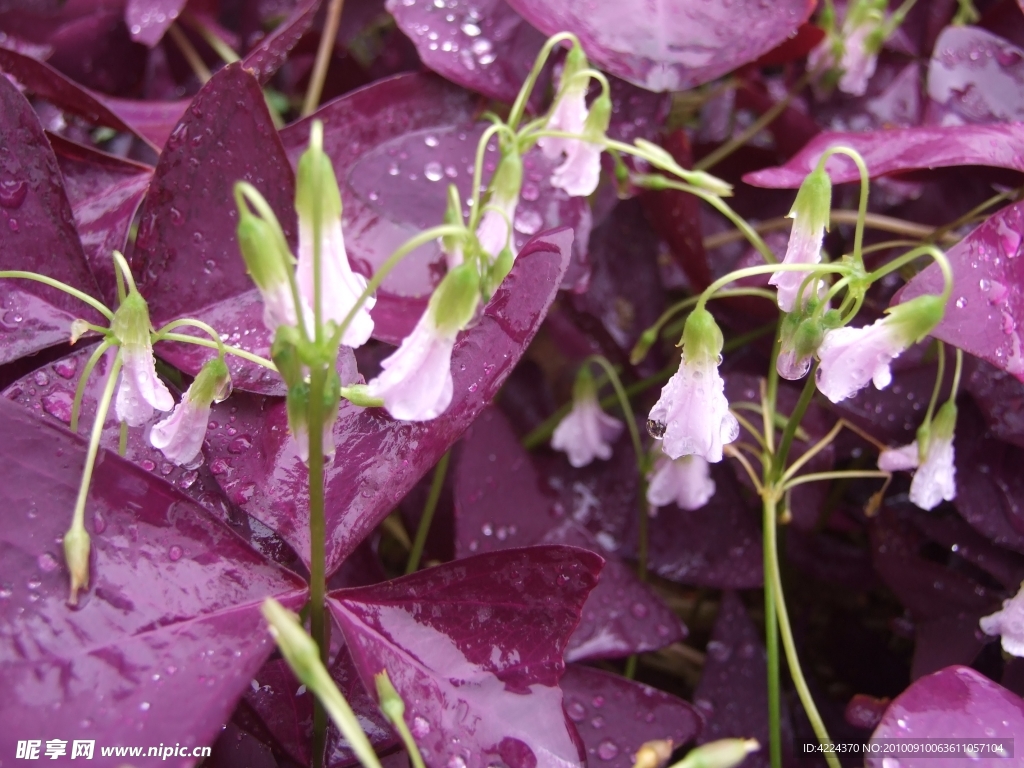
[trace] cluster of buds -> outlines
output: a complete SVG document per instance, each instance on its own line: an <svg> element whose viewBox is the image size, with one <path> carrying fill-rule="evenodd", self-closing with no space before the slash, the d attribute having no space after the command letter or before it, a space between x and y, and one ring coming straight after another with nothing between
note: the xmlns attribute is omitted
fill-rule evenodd
<svg viewBox="0 0 1024 768"><path fill-rule="evenodd" d="M838 84L839 89L845 93L859 96L866 92L868 83L876 68L878 55L885 40L903 19L899 12L888 19L886 15L887 0L851 0L848 7L840 29L830 3L820 20L825 29L825 39L808 55L808 70L818 76L820 84L827 90Z"/></svg>

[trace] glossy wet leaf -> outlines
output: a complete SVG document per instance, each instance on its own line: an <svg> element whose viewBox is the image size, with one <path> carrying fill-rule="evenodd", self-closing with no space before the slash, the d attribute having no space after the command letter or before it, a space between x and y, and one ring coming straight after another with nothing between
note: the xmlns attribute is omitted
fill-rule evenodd
<svg viewBox="0 0 1024 768"><path fill-rule="evenodd" d="M547 36L566 30L578 35L589 58L608 72L651 91L675 91L686 90L719 77L757 58L790 37L810 15L814 4L799 0L763 4L746 0L728 6L702 3L692 0L653 0L640 7L614 3L596 5L579 0L555 4L536 0L511 0L510 5Z"/></svg>
<svg viewBox="0 0 1024 768"><path fill-rule="evenodd" d="M405 717L429 768L444 768L452 763L481 768L501 761L510 768L578 766L583 764L572 725L566 719L558 683L565 669L562 655L588 593L596 583L603 562L599 556L571 547L543 546L480 555L436 567L380 585L332 592L327 602L343 633L365 686L374 688L373 676L384 669L406 704Z"/></svg>
<svg viewBox="0 0 1024 768"><path fill-rule="evenodd" d="M151 48L158 44L168 29L175 21L187 4L187 0L127 0L124 12L124 20L129 29L132 39Z"/></svg>
<svg viewBox="0 0 1024 768"><path fill-rule="evenodd" d="M287 18L270 33L264 37L243 57L242 66L253 74L262 85L266 85L287 60L288 55L311 26L323 0L304 0L295 4Z"/></svg>
<svg viewBox="0 0 1024 768"><path fill-rule="evenodd" d="M55 135L48 135L49 140L55 152L75 219L75 225L90 268L100 287L104 301L111 307L116 303L116 280L114 274L112 250L125 251L132 220L148 188L154 170L151 166L132 162L74 143Z"/></svg>
<svg viewBox="0 0 1024 768"><path fill-rule="evenodd" d="M431 0L388 0L386 6L402 30L409 36L426 66L455 83L491 98L511 104L515 100L545 41L544 36L528 23L503 0L486 0L469 5L458 4L453 8L437 5ZM533 95L542 94L547 81L544 77Z"/></svg>
<svg viewBox="0 0 1024 768"><path fill-rule="evenodd" d="M669 739L676 748L689 743L699 735L703 725L703 716L690 704L670 694L607 672L570 663L560 684L565 698L565 711L575 725L586 748L588 764L616 768L631 768L636 751L647 741Z"/></svg>
<svg viewBox="0 0 1024 768"><path fill-rule="evenodd" d="M1024 171L1024 126L1012 123L996 125L941 126L924 126L863 132L824 132L816 136L784 165L747 173L742 179L747 183L759 187L797 189L826 150L834 146L845 146L857 150L863 157L872 178L911 170L963 166L985 166ZM843 156L832 156L827 163L827 171L835 184L856 181L860 176L853 161Z"/></svg>
<svg viewBox="0 0 1024 768"><path fill-rule="evenodd" d="M931 335L981 358L1024 381L1024 358L1019 327L1024 321L1024 296L1019 288L1024 282L1024 260L1021 256L1021 239L1024 232L1024 203L1017 203L994 214L961 241L947 251L954 278L953 293L942 320ZM900 303L927 293L942 293L943 281L938 266L928 266L894 297L893 303Z"/></svg>
<svg viewBox="0 0 1024 768"><path fill-rule="evenodd" d="M936 42L928 68L927 89L931 102L928 106L929 122L944 125L1020 122L1024 117L1024 51L1006 40L983 29L967 26L950 26L944 30Z"/></svg>
<svg viewBox="0 0 1024 768"><path fill-rule="evenodd" d="M343 403L333 434L338 451L327 467L326 492L328 573L333 572L362 539L368 535L467 428L493 397L531 340L552 301L569 259L572 232L562 230L538 236L525 246L514 267L474 327L459 336L452 358L455 397L446 412L432 422L406 423L393 420L381 409L363 409ZM283 402L253 397L215 406L214 418L223 418L231 407L237 407L238 429L249 438L243 444L225 440L211 445L211 461L222 461L218 481L235 503L282 535L303 558L308 558L307 473L287 432Z"/></svg>
<svg viewBox="0 0 1024 768"><path fill-rule="evenodd" d="M987 739L1012 737L1024 731L1024 700L975 671L963 666L952 666L916 681L892 702L872 736L872 742L883 744L894 739L972 739L984 734ZM907 768L922 768L934 764L934 759L902 753L898 758L901 765ZM992 768L1006 764L1006 759L981 753L970 759L970 764L982 768ZM882 768L884 762L893 758L869 757L866 761L867 768Z"/></svg>
<svg viewBox="0 0 1024 768"><path fill-rule="evenodd" d="M324 121L324 149L330 156L341 187L347 252L356 270L369 275L410 237L443 221L448 183L457 184L464 204L469 199L477 140L484 128L474 122L480 104L475 96L429 74L410 74L384 80L332 101L310 118ZM516 246L521 249L534 234L561 225L575 230L573 260L562 286L573 287L586 277L585 247L590 227L589 209L581 198L571 198L548 184L554 165L535 150L525 156L522 198L513 223ZM375 337L395 344L411 330L426 304L426 298L443 276L443 257L437 244L432 242L417 249L383 282L374 311ZM280 133L293 164L308 143L309 118L289 126ZM497 162L495 150L485 156L485 183Z"/></svg>
<svg viewBox="0 0 1024 768"><path fill-rule="evenodd" d="M294 610L305 600L306 589L298 579L263 559L237 537L170 486L104 450L99 455L84 523L92 538L91 581L75 609L66 605L69 579L59 541L69 523L85 453L84 441L46 423L16 404L1 401L0 428L3 432L0 491L4 521L0 557L3 600L0 604L0 678L7 694L0 708L6 726L0 744L10 754L16 738L94 739L105 744L211 743L255 672L274 649L258 607L266 596L274 596Z"/></svg>
<svg viewBox="0 0 1024 768"><path fill-rule="evenodd" d="M232 186L243 179L260 190L276 213L289 238L295 230L294 178L268 112L257 80L237 63L220 70L196 97L184 118L176 126L162 153L140 214L139 230L131 260L139 287L149 303L153 323L157 326L184 315L201 318L218 329L227 342L268 358L271 338L262 321L262 305L238 250L236 233L237 215ZM237 358L228 361L236 389L281 394L278 375ZM192 375L216 352L204 348L169 344L158 347L158 355Z"/></svg>
<svg viewBox="0 0 1024 768"><path fill-rule="evenodd" d="M6 77L0 77L0 144L5 150L0 156L0 270L37 271L95 297L101 295L89 268L75 229L71 208L57 161L36 115L28 101ZM28 280L2 279L0 283L0 362L7 362L68 340L70 323L78 316L97 323L102 317L84 303L59 290Z"/></svg>

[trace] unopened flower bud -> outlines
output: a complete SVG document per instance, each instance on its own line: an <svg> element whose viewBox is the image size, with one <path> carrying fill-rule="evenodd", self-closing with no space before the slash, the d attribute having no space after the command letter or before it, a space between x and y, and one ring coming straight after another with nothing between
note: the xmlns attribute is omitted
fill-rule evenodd
<svg viewBox="0 0 1024 768"><path fill-rule="evenodd" d="M461 264L464 259L464 243L465 237L456 235L447 235L440 238L442 251L444 252L448 269L453 269ZM457 187L451 183L448 188L448 200L443 223L450 226L464 226L461 200Z"/></svg>
<svg viewBox="0 0 1024 768"><path fill-rule="evenodd" d="M395 723L402 720L406 709L405 704L391 682L386 669L374 676L375 684L380 707L390 722Z"/></svg>
<svg viewBox="0 0 1024 768"><path fill-rule="evenodd" d="M671 756L674 745L672 739L648 741L642 744L635 755L633 768L662 768Z"/></svg>
<svg viewBox="0 0 1024 768"><path fill-rule="evenodd" d="M510 247L506 246L500 253L497 258L491 266L484 286L486 298L489 299L501 284L505 278L510 272L514 263L514 255Z"/></svg>
<svg viewBox="0 0 1024 768"><path fill-rule="evenodd" d="M643 151L647 159L657 167L681 178L687 183L706 190L720 197L730 197L733 193L732 185L707 172L690 170L686 169L679 165L673 156L661 146L642 138L636 138L633 143Z"/></svg>
<svg viewBox="0 0 1024 768"><path fill-rule="evenodd" d="M427 311L433 317L436 327L443 333L455 333L467 326L474 316L480 299L480 280L476 269L471 265L465 264L451 271L444 278L431 297Z"/></svg>
<svg viewBox="0 0 1024 768"><path fill-rule="evenodd" d="M676 764L673 768L733 768L743 761L747 755L759 750L761 745L754 739L727 738L704 744L692 750L683 760Z"/></svg>
<svg viewBox="0 0 1024 768"><path fill-rule="evenodd" d="M267 221L251 212L247 204L240 203L237 236L240 250L248 272L261 294L264 304L263 323L272 332L280 326L296 326L298 318L288 272L292 267L292 258L278 223ZM249 194L260 194L253 189Z"/></svg>
<svg viewBox="0 0 1024 768"><path fill-rule="evenodd" d="M72 321L70 328L70 345L74 345L84 334L90 330L90 326L88 322L82 319L76 319Z"/></svg>
<svg viewBox="0 0 1024 768"><path fill-rule="evenodd" d="M73 525L64 536L63 543L65 559L71 578L69 601L70 605L77 605L78 592L87 587L89 581L90 538L83 526L79 525Z"/></svg>

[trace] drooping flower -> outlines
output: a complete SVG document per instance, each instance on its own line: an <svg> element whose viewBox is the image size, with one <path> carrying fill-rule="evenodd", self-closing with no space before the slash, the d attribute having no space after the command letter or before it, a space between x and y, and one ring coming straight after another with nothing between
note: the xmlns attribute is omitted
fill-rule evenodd
<svg viewBox="0 0 1024 768"><path fill-rule="evenodd" d="M807 175L798 192L793 206L788 216L794 220L783 265L805 264L812 265L820 263L824 232L828 229L831 205L831 181L824 169L819 167ZM779 307L787 313L794 311L800 287L807 277L806 271L776 271L769 280L769 284L776 286L778 293L777 299ZM810 291L805 290L804 300L808 300Z"/></svg>
<svg viewBox="0 0 1024 768"><path fill-rule="evenodd" d="M253 214L244 197L265 202L259 192L243 181L235 186L236 200L239 212L239 220L237 231L239 246L249 274L261 294L264 306L263 323L273 333L279 326L293 326L297 324L297 313L288 273L293 261L286 241L278 223Z"/></svg>
<svg viewBox="0 0 1024 768"><path fill-rule="evenodd" d="M839 89L846 93L858 96L863 95L867 89L868 82L875 72L881 41L875 42L879 35L879 22L872 20L867 20L849 30L845 37L845 47L839 66L844 71L839 81Z"/></svg>
<svg viewBox="0 0 1024 768"><path fill-rule="evenodd" d="M120 344L123 363L120 383L115 402L115 410L118 420L134 427L142 426L152 415L154 410L169 411L174 405L174 400L167 388L157 376L150 334L152 329L146 302L137 291L131 290L115 313L111 326L111 331Z"/></svg>
<svg viewBox="0 0 1024 768"><path fill-rule="evenodd" d="M1024 657L1024 582L1015 597L1003 601L1002 609L988 616L981 618L979 623L982 631L991 636L1001 635L1001 644L1004 651L1014 656Z"/></svg>
<svg viewBox="0 0 1024 768"><path fill-rule="evenodd" d="M476 233L480 247L492 262L498 259L502 251L508 246L514 246L511 227L514 222L522 183L523 173L522 159L513 141L503 148L503 154L495 172L491 187L491 194Z"/></svg>
<svg viewBox="0 0 1024 768"><path fill-rule="evenodd" d="M555 101L546 125L547 130L576 134L583 132L588 114L586 100L589 78L585 76L576 76L589 65L585 54L580 46L573 46L568 52L560 75L558 91L555 96ZM570 145L574 140L556 136L545 136L538 139L538 145L546 157L552 160L559 159L563 153L568 153Z"/></svg>
<svg viewBox="0 0 1024 768"><path fill-rule="evenodd" d="M675 459L671 459L659 450L652 471L648 477L647 500L651 505L660 507L675 503L680 509L695 510L705 506L715 492L716 486L710 474L710 465L702 456L690 455Z"/></svg>
<svg viewBox="0 0 1024 768"><path fill-rule="evenodd" d="M721 332L708 310L699 307L691 313L684 328L681 366L663 389L660 398L649 414L648 429L656 439L661 439L663 453L674 459L693 454L713 463L722 460L724 445L735 440L739 433L739 424L729 410L724 391L724 381L718 372L719 356L724 342Z"/></svg>
<svg viewBox="0 0 1024 768"><path fill-rule="evenodd" d="M451 356L458 332L467 325L474 315L479 299L479 273L474 265L466 263L449 272L433 294L426 311L410 334L393 354L382 362L382 372L366 385L369 395L383 400L385 407L394 418L407 421L422 421L432 419L443 413L450 403L453 395L453 381L451 371Z"/></svg>
<svg viewBox="0 0 1024 768"><path fill-rule="evenodd" d="M205 364L170 416L154 425L150 433L150 443L162 452L168 460L179 466L191 465L200 454L205 437L212 403L221 401L229 395L231 381L227 367L222 358L218 357Z"/></svg>
<svg viewBox="0 0 1024 768"><path fill-rule="evenodd" d="M612 456L612 444L621 434L624 426L622 422L604 413L597 398L597 388L588 369L585 365L578 375L574 389L573 408L557 426L552 436L551 447L566 453L572 467L582 467L588 465L596 458L606 460Z"/></svg>
<svg viewBox="0 0 1024 768"><path fill-rule="evenodd" d="M920 340L941 320L944 313L944 297L932 295L923 295L890 309L888 315L869 326L859 328L843 327L827 331L818 350L820 364L817 374L817 388L833 402L837 403L854 395L871 381L881 390L891 383L890 363L913 343Z"/></svg>
<svg viewBox="0 0 1024 768"><path fill-rule="evenodd" d="M917 506L926 510L932 510L943 501L952 501L956 495L954 452L953 440L957 411L955 404L951 400L942 406L931 423L922 425L915 441L906 446L882 451L878 461L879 469L890 472L916 469L911 485L909 498Z"/></svg>
<svg viewBox="0 0 1024 768"><path fill-rule="evenodd" d="M299 223L297 279L299 292L308 317L312 318L315 305L315 213L318 205L320 217L320 288L322 319L340 325L350 313L367 286L366 278L352 271L345 247L341 221L342 201L330 159L322 150L322 126L315 122L309 148L300 158L297 171L295 207ZM366 299L354 315L341 341L344 345L355 348L367 342L375 326L369 312L376 303L372 296Z"/></svg>
<svg viewBox="0 0 1024 768"><path fill-rule="evenodd" d="M826 9L820 20L826 31L824 39L808 54L808 71L815 75L819 85L824 85L824 89L815 90L826 92L838 83L839 90L852 95L863 95L867 89L868 82L875 71L878 55L885 40L901 22L905 11L886 18L886 0L854 0L848 4L841 29L837 30L834 15Z"/></svg>

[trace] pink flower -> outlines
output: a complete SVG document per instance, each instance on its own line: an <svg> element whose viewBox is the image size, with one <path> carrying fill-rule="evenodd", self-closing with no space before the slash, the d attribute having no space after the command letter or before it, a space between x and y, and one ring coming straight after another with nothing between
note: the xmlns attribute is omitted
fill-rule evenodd
<svg viewBox="0 0 1024 768"><path fill-rule="evenodd" d="M150 334L152 330L146 302L138 292L132 290L126 297L117 311L111 324L111 332L120 343L123 366L120 383L115 402L115 410L118 420L134 427L144 425L153 414L153 410L168 411L174 406L174 400L164 384L157 376Z"/></svg>
<svg viewBox="0 0 1024 768"><path fill-rule="evenodd" d="M818 350L818 355L821 362L817 374L817 387L831 402L837 403L854 395L872 380L877 389L884 389L891 381L890 363L906 349L908 341L890 321L891 316L879 320L869 326L858 328L845 327L827 331Z"/></svg>
<svg viewBox="0 0 1024 768"><path fill-rule="evenodd" d="M394 418L407 421L423 421L432 419L443 413L450 403L453 395L453 382L450 366L457 330L447 333L439 329L428 310L394 353L382 362L382 373L367 384L370 396L383 399L385 407Z"/></svg>
<svg viewBox="0 0 1024 768"><path fill-rule="evenodd" d="M612 455L612 443L619 437L623 428L622 422L604 413L595 394L591 393L587 396L575 399L572 410L562 420L554 431L551 442L551 447L566 453L572 467L582 467L587 465L597 458L607 461Z"/></svg>
<svg viewBox="0 0 1024 768"><path fill-rule="evenodd" d="M601 167L600 156L603 150L602 145L580 140L571 140L564 162L553 172L551 179L552 186L563 189L571 196L587 197L595 191L599 183Z"/></svg>
<svg viewBox="0 0 1024 768"><path fill-rule="evenodd" d="M823 228L817 230L807 224L805 218L792 214L794 221L783 264L806 264L810 266L820 263L822 242L824 233ZM772 274L768 282L777 288L777 305L785 312L793 312L796 305L796 299L801 285L807 277L807 273L800 271L779 271ZM810 288L805 289L804 296L805 301L813 291L813 280Z"/></svg>
<svg viewBox="0 0 1024 768"><path fill-rule="evenodd" d="M674 459L693 454L711 462L722 461L724 445L735 440L739 433L739 424L730 412L724 392L724 381L719 374L716 360L699 356L693 361L686 360L685 350L682 364L663 389L661 396L649 414L649 425L656 437L661 432L663 453Z"/></svg>
<svg viewBox="0 0 1024 768"><path fill-rule="evenodd" d="M546 125L549 130L575 134L581 134L584 129L588 113L586 102L586 88L585 81L581 80L579 86L568 86L558 99ZM538 144L545 156L552 160L558 159L564 153L568 154L575 140L552 136L538 138Z"/></svg>
<svg viewBox="0 0 1024 768"><path fill-rule="evenodd" d="M1014 656L1024 657L1024 582L1014 598L1004 600L1002 609L991 615L981 618L979 623L982 630L989 635L1001 635L1001 644L1004 651Z"/></svg>
<svg viewBox="0 0 1024 768"><path fill-rule="evenodd" d="M954 450L952 438L942 438L933 434L928 442L924 461L920 460L917 440L904 447L883 450L878 459L878 468L888 472L916 469L911 485L909 499L918 507L925 510L932 510L944 500L951 501L956 497Z"/></svg>
<svg viewBox="0 0 1024 768"><path fill-rule="evenodd" d="M870 23L864 23L855 27L846 34L844 51L839 66L844 71L839 81L839 89L846 93L859 96L866 93L868 82L875 72L877 62L877 51L869 52L867 44L869 36L876 30L878 24Z"/></svg>
<svg viewBox="0 0 1024 768"><path fill-rule="evenodd" d="M486 210L483 215L477 231L477 236L482 250L490 256L492 260L496 260L501 252L507 245L515 251L515 244L510 237L509 223L514 221L518 198L502 200L496 200L490 203L498 208ZM460 250L458 262L454 267L463 262ZM453 267L453 260L449 259L449 268Z"/></svg>
<svg viewBox="0 0 1024 768"><path fill-rule="evenodd" d="M210 411L210 404L202 405L192 401L187 393L168 417L154 425L150 433L150 441L153 446L161 451L168 460L179 466L190 465L199 455L206 435Z"/></svg>
<svg viewBox="0 0 1024 768"><path fill-rule="evenodd" d="M674 460L662 454L655 462L653 470L649 476L649 483L646 496L648 502L654 506L661 507L674 503L682 510L695 510L705 506L715 492L716 486L710 474L710 466L706 460L696 455L688 455Z"/></svg>
<svg viewBox="0 0 1024 768"><path fill-rule="evenodd" d="M340 216L322 222L320 263L321 269L321 297L324 320L330 320L340 325L366 288L367 280L352 270L346 253ZM314 238L312 221L299 215L299 235L298 262L296 275L301 299L305 305L306 316L311 319L314 302L314 290L313 261ZM374 324L369 312L375 304L375 297L367 298L353 318L342 339L344 345L354 348L361 346L370 338Z"/></svg>

